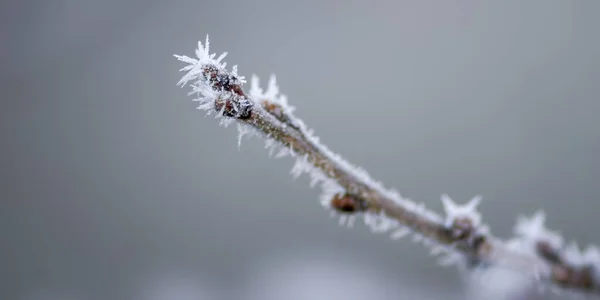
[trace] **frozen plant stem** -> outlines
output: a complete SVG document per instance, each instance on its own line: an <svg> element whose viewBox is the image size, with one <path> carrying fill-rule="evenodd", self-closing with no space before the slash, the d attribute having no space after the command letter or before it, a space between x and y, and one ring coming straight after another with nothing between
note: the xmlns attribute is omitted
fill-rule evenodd
<svg viewBox="0 0 600 300"><path fill-rule="evenodd" d="M477 196L464 205L458 205L447 196L442 196L445 212L444 217L428 210L424 206L403 198L396 192L385 189L380 183L372 179L365 171L350 164L324 146L293 112L294 108L288 105L285 96L280 95L273 76L265 93L259 86L257 78L253 78L251 90L247 94L242 87L246 80L237 74L237 65L230 72L222 61L226 53L217 58L209 52L208 36L205 44L199 43L196 53L197 58L175 55L179 60L189 64L180 70L187 72L178 83L182 86L190 86L199 104L198 108L215 114L225 126L233 122L237 123L240 141L245 134L255 134L266 138L267 146L271 152L279 150L278 156L291 155L297 160L292 171L296 176L307 172L311 178L311 185L320 184L323 190L321 197L322 204L339 215L343 223L350 222L360 215L375 232L391 232L393 239L411 233L434 253L443 253L445 262L472 268L479 268L491 265L504 267L527 274L540 281L540 285L582 292L600 294L600 253L596 247L589 246L583 254L574 243L564 248L561 236L544 228L544 213L539 213L528 219L522 218L515 228L515 237L507 242L493 236L482 222L477 207L481 199Z"/></svg>

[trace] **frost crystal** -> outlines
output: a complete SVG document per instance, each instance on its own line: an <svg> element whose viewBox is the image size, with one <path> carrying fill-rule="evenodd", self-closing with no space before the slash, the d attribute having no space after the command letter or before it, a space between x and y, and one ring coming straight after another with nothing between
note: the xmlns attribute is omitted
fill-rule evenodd
<svg viewBox="0 0 600 300"><path fill-rule="evenodd" d="M215 59L216 54L210 54L209 49L209 39L207 35L205 45L198 41L198 48L195 53L197 58L196 59L180 55L174 55L178 60L189 64L179 70L187 72L178 83L181 87L188 85L192 88L191 94L198 95L194 101L199 102L198 109L209 111L208 114L215 110L219 111L218 117L224 115L229 117L248 118L253 102L241 92L241 86L245 83L245 79L237 74L237 66L234 66L230 72L226 68L226 64L222 61L228 53L224 53Z"/></svg>
<svg viewBox="0 0 600 300"><path fill-rule="evenodd" d="M564 257L566 261L573 265L580 266L585 264L584 257L577 243L573 241L567 244L563 251Z"/></svg>
<svg viewBox="0 0 600 300"><path fill-rule="evenodd" d="M369 226L374 233L383 233L387 232L392 229L399 227L400 224L395 220L391 219L381 212L379 213L368 212L364 214L364 221L367 226Z"/></svg>
<svg viewBox="0 0 600 300"><path fill-rule="evenodd" d="M469 201L465 204L461 205L456 204L448 195L445 194L441 196L441 200L446 214L445 226L450 227L456 218L466 218L470 219L474 227L478 227L481 221L481 214L477 211L477 207L481 200L481 196L476 196Z"/></svg>
<svg viewBox="0 0 600 300"><path fill-rule="evenodd" d="M409 228L405 227L400 227L400 228L394 231L390 236L392 240L400 239L410 234L411 232L411 230Z"/></svg>
<svg viewBox="0 0 600 300"><path fill-rule="evenodd" d="M286 96L280 93L276 81L276 75L271 75L269 79L268 86L265 92L260 86L260 81L258 76L252 75L251 83L251 87L249 93L250 97L256 101L261 101L266 100L274 104L276 104L282 107L284 113L289 114L293 113L295 107L289 105Z"/></svg>
<svg viewBox="0 0 600 300"><path fill-rule="evenodd" d="M516 235L522 239L530 241L532 245L537 242L541 241L549 243L554 249L560 249L563 244L563 239L560 234L550 231L545 228L545 213L542 211L537 211L530 219L523 216L519 217L513 231L515 235Z"/></svg>
<svg viewBox="0 0 600 300"><path fill-rule="evenodd" d="M566 261L570 264L577 266L581 266L592 265L596 266L596 268L600 267L600 250L595 246L588 246L583 252L579 247L576 242L571 242L563 249L563 254Z"/></svg>
<svg viewBox="0 0 600 300"><path fill-rule="evenodd" d="M600 266L600 250L595 246L588 246L584 252L583 253L582 261L587 264L592 264Z"/></svg>
<svg viewBox="0 0 600 300"><path fill-rule="evenodd" d="M466 259L463 255L457 252L448 252L440 257L438 260L438 264L445 267L455 265L461 267L463 267L467 264L465 263Z"/></svg>
<svg viewBox="0 0 600 300"><path fill-rule="evenodd" d="M238 143L238 149L241 148L241 143L244 137L247 136L249 136L248 137L253 135L256 134L253 129L249 126L244 124L239 123L237 124L238 136L238 140L237 145ZM222 119L225 120L233 120L231 119Z"/></svg>

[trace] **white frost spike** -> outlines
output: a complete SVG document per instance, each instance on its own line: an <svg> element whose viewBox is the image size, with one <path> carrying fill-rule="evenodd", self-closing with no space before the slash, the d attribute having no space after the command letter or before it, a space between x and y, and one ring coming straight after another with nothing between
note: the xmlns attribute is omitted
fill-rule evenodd
<svg viewBox="0 0 600 300"><path fill-rule="evenodd" d="M589 264L593 264L600 267L600 250L595 246L588 246L584 252L583 253L583 260L584 262Z"/></svg>
<svg viewBox="0 0 600 300"><path fill-rule="evenodd" d="M562 247L563 243L563 239L560 234L550 231L545 228L545 213L540 210L529 218L522 216L519 217L513 230L514 234L533 243L540 241L544 241L550 244L553 248L558 249Z"/></svg>
<svg viewBox="0 0 600 300"><path fill-rule="evenodd" d="M437 247L436 244L438 242L435 242L431 239L424 236L421 242L421 244L425 247L430 249L436 247Z"/></svg>
<svg viewBox="0 0 600 300"><path fill-rule="evenodd" d="M322 206L329 209L330 207L330 202L333 197L337 194L342 194L345 190L336 182L330 179L325 179L327 180L322 181L321 187L322 191L319 197L320 202ZM330 211L334 214L335 214L335 210Z"/></svg>
<svg viewBox="0 0 600 300"><path fill-rule="evenodd" d="M260 86L260 80L258 76L254 74L252 74L251 78L250 89L248 93L250 97L256 101L261 101L263 97L263 91L261 87Z"/></svg>
<svg viewBox="0 0 600 300"><path fill-rule="evenodd" d="M411 230L406 227L400 227L400 228L394 231L390 236L392 240L395 240L400 239L410 234Z"/></svg>
<svg viewBox="0 0 600 300"><path fill-rule="evenodd" d="M306 155L300 158L297 158L291 171L290 172L293 176L293 177L297 179L299 177L304 173L309 171L313 168L312 167L308 162L308 156Z"/></svg>
<svg viewBox="0 0 600 300"><path fill-rule="evenodd" d="M481 196L476 196L469 201L465 204L461 205L456 204L448 195L445 194L440 197L446 214L445 226L449 227L457 217L466 217L470 219L474 227L476 227L480 224L481 220L481 214L477 211L477 207L481 200Z"/></svg>
<svg viewBox="0 0 600 300"><path fill-rule="evenodd" d="M267 149L268 153L269 157L273 156L274 152L276 149L278 145L275 140L271 138L267 138L265 142L265 149Z"/></svg>
<svg viewBox="0 0 600 300"><path fill-rule="evenodd" d="M183 76L177 84L183 86L193 80L198 79L198 75L202 72L202 67L205 65L210 64L214 65L218 68L224 69L225 65L218 60L214 59L215 54L209 55L209 38L207 34L206 40L204 46L200 40L198 43L198 47L195 52L197 59L195 59L185 56L178 55L174 55L177 59L190 65L184 67L179 71L187 71L188 73ZM199 92L203 92L204 88L202 90L194 88ZM222 59L226 56L222 55L218 58Z"/></svg>
<svg viewBox="0 0 600 300"><path fill-rule="evenodd" d="M355 222L356 217L353 215L341 214L339 217L339 225L343 227L350 228L352 228Z"/></svg>
<svg viewBox="0 0 600 300"><path fill-rule="evenodd" d="M431 255L436 256L446 252L447 251L444 247L438 246L433 245L431 248L430 253Z"/></svg>
<svg viewBox="0 0 600 300"><path fill-rule="evenodd" d="M276 83L276 78L274 74L270 76L266 91L259 87L259 77L253 74L251 83L251 87L248 94L249 94L250 98L255 99L255 101L261 101L265 100L275 104L279 105L285 113L289 115L293 112L295 108L289 105L287 99L285 95L280 94L279 88ZM294 123L301 122L298 118L292 118Z"/></svg>
<svg viewBox="0 0 600 300"><path fill-rule="evenodd" d="M418 243L424 240L424 238L422 234L416 233L414 234L413 235L412 240L413 242Z"/></svg>
<svg viewBox="0 0 600 300"><path fill-rule="evenodd" d="M210 43L208 34L207 34L205 42L205 46L203 48L201 41L198 41L198 49L196 50L196 54L198 58L205 56L209 56L209 47Z"/></svg>
<svg viewBox="0 0 600 300"><path fill-rule="evenodd" d="M201 104L196 107L199 110L203 110L208 111L207 114L208 115L210 115L212 111L213 105L212 103L208 102L201 102Z"/></svg>
<svg viewBox="0 0 600 300"><path fill-rule="evenodd" d="M241 144L243 137L249 133L250 133L250 131L246 125L243 125L238 123L237 125L238 133L238 149L242 148L241 147Z"/></svg>
<svg viewBox="0 0 600 300"><path fill-rule="evenodd" d="M275 156L275 158L281 158L290 155L290 150L288 148L282 147L281 147L278 152Z"/></svg>
<svg viewBox="0 0 600 300"><path fill-rule="evenodd" d="M227 52L223 52L216 60L217 63L221 63L221 62L228 54ZM237 66L234 66L234 70L236 67Z"/></svg>
<svg viewBox="0 0 600 300"><path fill-rule="evenodd" d="M351 214L348 218L346 225L347 225L347 228L352 228L354 225L356 218L356 216L352 215Z"/></svg>
<svg viewBox="0 0 600 300"><path fill-rule="evenodd" d="M273 74L272 74L269 79L268 86L264 96L266 97L264 98L276 100L279 93L279 88L277 85L276 80L276 76Z"/></svg>
<svg viewBox="0 0 600 300"><path fill-rule="evenodd" d="M327 177L324 176L323 173L318 170L319 169L312 168L312 170L310 173L310 182L309 184L310 188L314 188L317 184L326 180L327 180Z"/></svg>
<svg viewBox="0 0 600 300"><path fill-rule="evenodd" d="M397 221L389 218L382 213L375 214L373 213L368 213L364 214L364 223L371 228L374 233L383 233L395 228L398 227Z"/></svg>
<svg viewBox="0 0 600 300"><path fill-rule="evenodd" d="M441 256L438 260L438 262L441 266L445 266L460 265L464 260L462 255L454 252L450 252L445 255Z"/></svg>
<svg viewBox="0 0 600 300"><path fill-rule="evenodd" d="M227 128L230 124L234 122L234 120L230 118L221 118L219 122L219 125L225 128ZM239 129L239 124L238 126L238 131ZM239 142L238 144L238 149L239 147ZM240 138L241 140L241 137Z"/></svg>
<svg viewBox="0 0 600 300"><path fill-rule="evenodd" d="M345 214L341 215L340 216L339 221L339 225L341 226L345 226L348 220L348 215L343 215Z"/></svg>
<svg viewBox="0 0 600 300"><path fill-rule="evenodd" d="M563 252L566 261L571 264L575 265L580 266L584 264L584 259L579 247L576 242L573 241L566 246Z"/></svg>

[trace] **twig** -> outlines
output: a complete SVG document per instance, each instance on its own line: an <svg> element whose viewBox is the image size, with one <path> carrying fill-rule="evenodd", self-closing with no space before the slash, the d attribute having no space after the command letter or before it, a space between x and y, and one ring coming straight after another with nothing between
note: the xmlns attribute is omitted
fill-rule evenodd
<svg viewBox="0 0 600 300"><path fill-rule="evenodd" d="M239 141L247 133L259 134L267 139L267 146L272 153L279 148L279 156L291 155L297 159L292 172L297 176L307 172L311 177L311 185L320 184L323 189L320 202L340 215L342 223L351 222L358 216L363 216L366 224L377 232L392 232L391 237L397 238L410 233L432 249L432 253L444 253L444 261L470 267L501 266L531 275L542 283L575 291L600 294L600 253L596 247L590 247L582 254L577 247L562 247L562 239L559 235L544 228L544 214L539 212L530 219L522 218L515 228L516 238L508 241L503 241L491 235L485 225L481 224L481 217L477 210L481 197L476 197L464 205L458 205L447 196L442 196L445 212L445 218L428 210L423 206L403 198L396 192L385 189L380 183L372 179L365 171L350 164L321 144L301 120L293 115L293 107L289 106L285 97L280 95L273 76L265 93L258 86L258 79L254 78L250 92L246 93L242 87L246 80L237 74L236 66L229 72L222 61L226 53L215 59L215 54L209 54L208 36L205 45L199 42L196 59L175 55L179 60L189 64L181 70L186 72L178 85L192 87L192 94L198 95L199 109L206 110L209 114L215 112L225 126L236 120L240 131Z"/></svg>

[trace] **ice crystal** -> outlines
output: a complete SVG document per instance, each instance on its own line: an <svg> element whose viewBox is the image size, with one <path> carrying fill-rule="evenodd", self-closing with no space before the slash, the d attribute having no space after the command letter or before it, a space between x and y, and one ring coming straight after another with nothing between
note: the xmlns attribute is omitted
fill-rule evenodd
<svg viewBox="0 0 600 300"><path fill-rule="evenodd" d="M477 207L481 200L481 196L476 196L466 203L462 205L456 203L447 195L445 194L441 196L441 200L443 205L446 216L445 222L445 226L450 227L454 221L458 218L468 218L471 222L474 227L479 226L481 221L481 214L477 211Z"/></svg>
<svg viewBox="0 0 600 300"><path fill-rule="evenodd" d="M519 217L513 231L519 238L530 241L533 244L542 241L550 244L555 249L560 249L563 244L563 238L559 233L551 231L545 228L545 213L542 211L538 211L529 218L522 216Z"/></svg>
<svg viewBox="0 0 600 300"><path fill-rule="evenodd" d="M195 52L197 58L196 59L181 55L174 55L178 60L189 64L179 70L187 72L180 80L177 84L183 87L190 82L193 82L198 79L203 72L203 66L211 65L217 68L222 70L226 67L226 63L221 62L226 56L228 52L222 53L216 60L214 58L216 54L210 54L209 49L209 39L208 34L204 45L199 40L197 49ZM239 78L242 80L244 78Z"/></svg>
<svg viewBox="0 0 600 300"><path fill-rule="evenodd" d="M465 260L466 262L465 256L457 252L451 252L453 251L446 253L439 258L438 260L438 264L445 267L454 265L459 266L465 266Z"/></svg>
<svg viewBox="0 0 600 300"><path fill-rule="evenodd" d="M572 241L563 249L563 254L566 261L570 264L577 266L583 266L592 265L596 267L596 268L600 267L600 250L595 246L588 246L585 250L581 250L576 242Z"/></svg>
<svg viewBox="0 0 600 300"><path fill-rule="evenodd" d="M584 257L577 243L573 241L569 243L568 243L565 248L564 247L563 253L565 260L574 265L580 266L584 264Z"/></svg>
<svg viewBox="0 0 600 300"><path fill-rule="evenodd" d="M197 58L192 58L181 55L174 55L178 60L188 64L179 70L187 73L177 83L182 87L188 85L192 88L190 94L198 96L193 100L199 102L198 109L207 110L209 114L217 108L217 100L223 101L217 117L223 116L236 117L248 117L248 114L253 105L252 101L240 93L241 87L246 81L244 77L237 74L237 66L233 66L231 71L226 69L226 63L222 62L228 53L224 53L215 59L216 54L209 53L209 39L207 35L204 45L199 40L197 49L195 52Z"/></svg>
<svg viewBox="0 0 600 300"><path fill-rule="evenodd" d="M582 255L582 261L587 264L593 264L599 267L600 267L600 248L599 250L597 246L588 246Z"/></svg>
<svg viewBox="0 0 600 300"><path fill-rule="evenodd" d="M364 215L364 221L367 226L369 226L374 233L384 233L396 228L400 225L397 221L388 217L382 212L378 213L370 212L365 212Z"/></svg>
<svg viewBox="0 0 600 300"><path fill-rule="evenodd" d="M250 97L256 101L266 100L270 102L281 106L283 110L286 114L290 114L296 109L288 104L287 97L279 92L279 88L276 82L276 77L273 73L269 78L269 81L265 92L260 86L260 78L256 75L252 75L251 83L251 87L249 91Z"/></svg>
<svg viewBox="0 0 600 300"><path fill-rule="evenodd" d="M403 226L399 228L392 232L390 236L392 240L400 239L408 235L412 232L409 228Z"/></svg>
<svg viewBox="0 0 600 300"><path fill-rule="evenodd" d="M249 126L244 124L239 123L237 124L238 136L237 144L238 146L238 150L241 146L241 143L243 139L245 136L249 137L257 133ZM222 119L225 120L233 120L228 118L226 119Z"/></svg>

